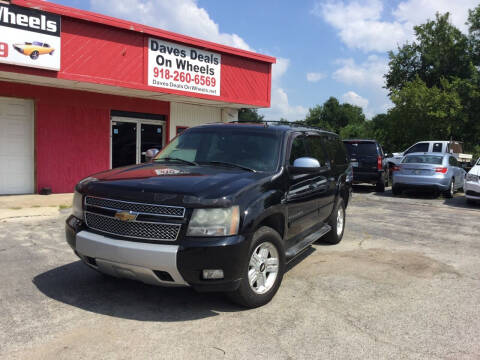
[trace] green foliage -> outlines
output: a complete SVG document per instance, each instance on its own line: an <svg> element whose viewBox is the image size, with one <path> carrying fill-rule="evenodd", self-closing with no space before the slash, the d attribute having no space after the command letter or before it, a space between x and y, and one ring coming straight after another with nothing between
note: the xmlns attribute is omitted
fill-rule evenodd
<svg viewBox="0 0 480 360"><path fill-rule="evenodd" d="M474 152L479 150L480 128L479 116L480 112L480 5L469 13L469 36L463 34L449 22L449 13L443 15L437 14L436 19L415 27L416 40L399 47L396 53L390 52L389 72L385 75L387 88L394 106L388 113L376 116L372 121L372 134L390 151L402 150L418 141L427 140L443 140L454 139L464 142L464 152Z"/></svg>
<svg viewBox="0 0 480 360"><path fill-rule="evenodd" d="M338 133L343 128L350 124L362 124L365 120L365 116L361 108L347 103L341 104L339 102L335 97L331 97L322 105L316 105L314 108L310 108L305 120L306 125L315 126Z"/></svg>
<svg viewBox="0 0 480 360"><path fill-rule="evenodd" d="M238 114L238 118L239 122L259 122L263 121L264 117L263 115L258 114L258 110L257 109L243 108L239 110Z"/></svg>

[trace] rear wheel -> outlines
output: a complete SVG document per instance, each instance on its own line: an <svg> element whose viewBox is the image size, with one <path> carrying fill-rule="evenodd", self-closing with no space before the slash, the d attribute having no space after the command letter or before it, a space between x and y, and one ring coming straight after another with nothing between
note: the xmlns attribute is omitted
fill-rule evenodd
<svg viewBox="0 0 480 360"><path fill-rule="evenodd" d="M30 56L31 58L31 59L35 60L38 59L39 55L39 52L35 50L35 51L32 52Z"/></svg>
<svg viewBox="0 0 480 360"><path fill-rule="evenodd" d="M452 178L450 182L448 190L447 189L444 193L445 198L453 198L455 190L455 182L453 178Z"/></svg>
<svg viewBox="0 0 480 360"><path fill-rule="evenodd" d="M251 249L249 253L249 260L243 272L243 278L238 289L227 294L232 301L248 308L255 308L267 304L277 292L283 277L285 265L285 256L281 238L279 234L274 229L265 226L258 229L255 233L253 237Z"/></svg>
<svg viewBox="0 0 480 360"><path fill-rule="evenodd" d="M400 196L402 192L400 187L394 185L392 188L392 191L393 195L398 196L399 194Z"/></svg>
<svg viewBox="0 0 480 360"><path fill-rule="evenodd" d="M376 185L375 190L376 188L376 192L385 192L385 189L388 185L388 175L385 175L385 172L381 177L379 181Z"/></svg>
<svg viewBox="0 0 480 360"><path fill-rule="evenodd" d="M331 227L331 231L323 238L319 240L330 244L338 244L342 240L344 232L345 224L345 208L344 204L343 199L339 199L335 207L330 216L328 223Z"/></svg>

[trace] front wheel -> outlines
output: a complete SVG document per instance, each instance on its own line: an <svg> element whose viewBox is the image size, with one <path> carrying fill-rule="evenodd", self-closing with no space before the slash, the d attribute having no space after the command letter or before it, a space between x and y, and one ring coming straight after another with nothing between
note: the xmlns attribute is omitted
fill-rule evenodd
<svg viewBox="0 0 480 360"><path fill-rule="evenodd" d="M345 208L344 204L343 199L339 199L332 213L328 222L332 229L322 240L330 244L338 244L342 240L344 232L345 226Z"/></svg>
<svg viewBox="0 0 480 360"><path fill-rule="evenodd" d="M285 267L285 255L281 237L274 229L265 226L258 229L255 233L252 240L252 245L249 254L248 262L243 273L243 278L238 289L227 294L232 301L243 306L250 308L258 307L267 304L273 297L276 293L282 281Z"/></svg>

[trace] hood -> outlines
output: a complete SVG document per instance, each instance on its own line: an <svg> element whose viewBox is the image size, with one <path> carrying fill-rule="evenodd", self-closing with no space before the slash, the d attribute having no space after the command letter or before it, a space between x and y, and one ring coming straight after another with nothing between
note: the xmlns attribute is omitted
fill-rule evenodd
<svg viewBox="0 0 480 360"><path fill-rule="evenodd" d="M91 195L136 201L151 201L152 203L179 204L227 205L237 195L259 182L264 178L268 178L272 174L250 172L239 169L216 166L192 166L180 164L170 165L151 163L119 168L96 174L81 181L77 186L78 191Z"/></svg>
<svg viewBox="0 0 480 360"><path fill-rule="evenodd" d="M469 172L471 174L475 175L480 176L480 165L477 165L473 167Z"/></svg>

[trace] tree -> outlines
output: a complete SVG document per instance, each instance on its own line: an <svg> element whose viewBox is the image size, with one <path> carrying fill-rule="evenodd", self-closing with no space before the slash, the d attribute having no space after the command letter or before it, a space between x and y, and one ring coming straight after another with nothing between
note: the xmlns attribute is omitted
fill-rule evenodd
<svg viewBox="0 0 480 360"><path fill-rule="evenodd" d="M389 72L385 75L386 87L395 106L386 114L379 118L373 119L373 131L376 137L384 140L390 150L402 150L416 141L427 140L447 140L451 138L465 142L464 151L474 151L480 137L480 123L477 118L480 111L480 5L469 13L469 32L468 37L450 23L448 13L443 15L437 14L436 19L414 27L416 38L413 43L407 43L397 49L396 53L390 52Z"/></svg>
<svg viewBox="0 0 480 360"><path fill-rule="evenodd" d="M306 117L305 122L308 125L320 127L324 129L339 133L341 129L350 124L360 124L366 121L362 108L347 103L341 104L339 102L335 97L331 97L322 105L317 105L310 109Z"/></svg>
<svg viewBox="0 0 480 360"><path fill-rule="evenodd" d="M449 22L449 13L442 15L436 13L436 19L414 27L416 39L412 44L406 44L399 48L397 53L389 51L389 72L385 75L386 81L386 87L391 93L395 90L399 90L407 83L419 77L428 87L439 86L441 78L452 79L456 77L465 79L470 78L475 70L472 62L470 41L467 36Z"/></svg>
<svg viewBox="0 0 480 360"><path fill-rule="evenodd" d="M259 122L263 121L264 117L263 115L258 114L258 110L257 109L243 108L239 110L238 115L238 121L241 122Z"/></svg>

